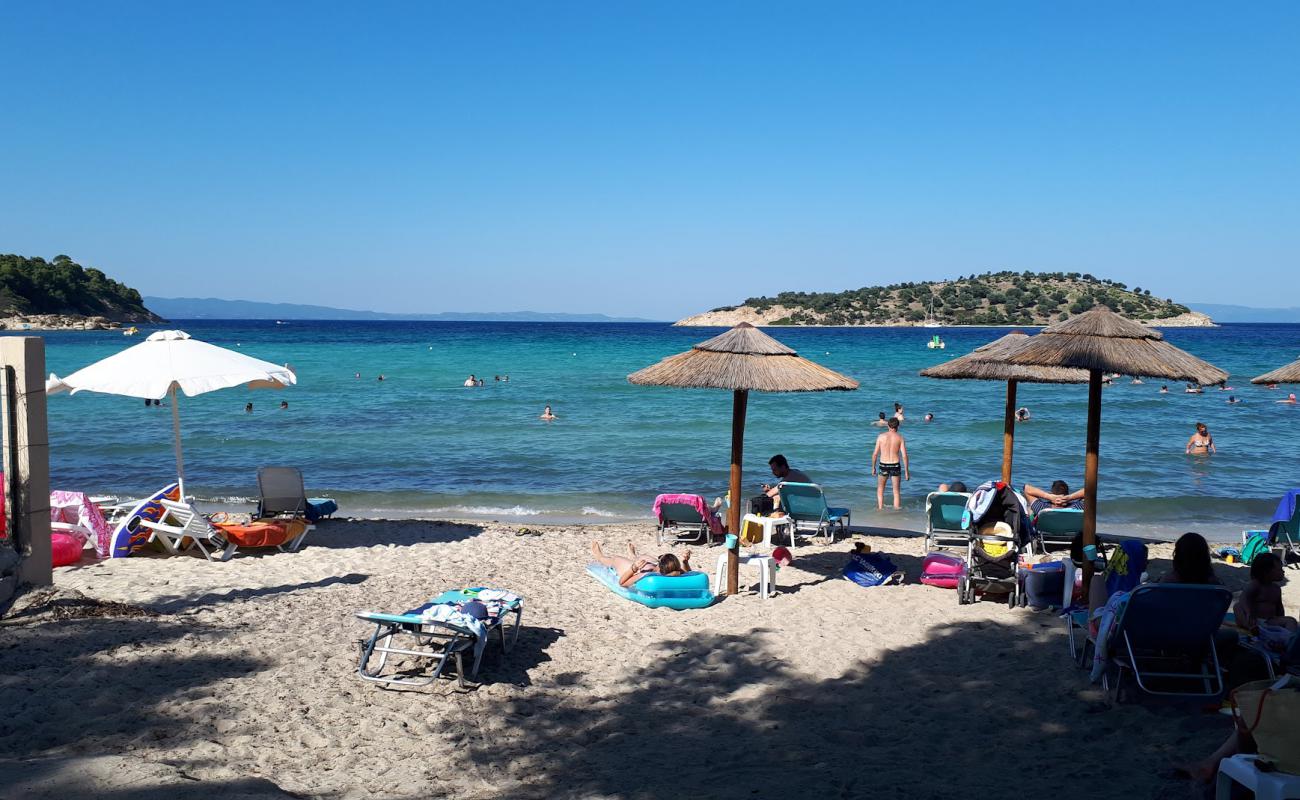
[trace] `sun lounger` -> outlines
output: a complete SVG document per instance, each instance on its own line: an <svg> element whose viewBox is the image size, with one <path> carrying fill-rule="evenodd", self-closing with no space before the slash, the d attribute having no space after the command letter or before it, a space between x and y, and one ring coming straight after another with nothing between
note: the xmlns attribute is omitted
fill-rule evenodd
<svg viewBox="0 0 1300 800"><path fill-rule="evenodd" d="M1215 644L1215 634L1221 626L1231 600L1231 593L1221 585L1145 584L1133 590L1106 635L1110 661L1116 669L1114 692L1116 701L1120 700L1125 674L1131 671L1140 689L1151 694L1191 696L1213 696L1223 692L1223 680ZM1110 669L1102 674L1103 688L1110 690ZM1182 689L1174 689L1171 684L1178 684Z"/></svg>
<svg viewBox="0 0 1300 800"><path fill-rule="evenodd" d="M288 542L280 546L283 551L295 552L301 547L307 535L315 529L314 522L322 517L331 515L337 508L337 504L331 499L309 500L306 495L301 471L295 467L263 467L258 470L259 499L255 519L265 521L302 520L306 526Z"/></svg>
<svg viewBox="0 0 1300 800"><path fill-rule="evenodd" d="M489 638L494 630L499 633L503 653L507 653L519 634L523 605L523 599L502 590L480 589L447 591L423 605L400 614L365 611L357 613L357 617L376 626L370 637L362 642L358 673L363 679L374 682L417 687L430 685L441 676L450 662L455 661L459 685L467 689L469 679L476 676ZM431 674L419 677L419 668L384 672L390 655L406 656L419 660L431 660L436 662ZM473 600L480 600L492 614L483 621L456 609ZM408 647L394 646L394 637L411 637ZM465 667L465 654L473 652L473 661L469 671ZM377 653L379 662L372 668L370 662ZM513 625L507 622L513 615Z"/></svg>
<svg viewBox="0 0 1300 800"><path fill-rule="evenodd" d="M1082 509L1048 508L1038 512L1034 519L1034 526L1045 549L1058 548L1069 548L1075 536L1082 532L1084 515Z"/></svg>
<svg viewBox="0 0 1300 800"><path fill-rule="evenodd" d="M150 530L152 539L159 542L168 553L177 554L196 546L207 560L211 561L214 553L220 553L220 561L228 561L237 549L192 506L186 503L163 498L159 500L165 512L158 521L141 520L140 525Z"/></svg>
<svg viewBox="0 0 1300 800"><path fill-rule="evenodd" d="M1272 522L1267 530L1246 530L1242 532L1242 542L1244 546L1251 536L1265 536L1270 549L1278 554L1284 565L1300 568L1300 502L1296 500L1300 490L1292 490L1282 500ZM1288 519L1286 511L1288 505L1292 506Z"/></svg>
<svg viewBox="0 0 1300 800"><path fill-rule="evenodd" d="M926 499L926 509L925 548L926 552L937 546L942 547L949 545L965 547L969 538L969 531L963 522L963 513L971 494L962 492L931 492Z"/></svg>
<svg viewBox="0 0 1300 800"><path fill-rule="evenodd" d="M672 537L672 543L693 543L708 544L713 533L724 533L720 522L709 507L703 497L696 495L672 494L662 494L657 496L653 506L657 522L657 542L663 544L667 535Z"/></svg>
<svg viewBox="0 0 1300 800"><path fill-rule="evenodd" d="M792 545L799 530L811 531L814 536L824 535L833 543L837 528L839 532L847 534L851 513L850 509L829 507L821 486L813 483L782 482L779 487L781 506L793 523L791 537Z"/></svg>

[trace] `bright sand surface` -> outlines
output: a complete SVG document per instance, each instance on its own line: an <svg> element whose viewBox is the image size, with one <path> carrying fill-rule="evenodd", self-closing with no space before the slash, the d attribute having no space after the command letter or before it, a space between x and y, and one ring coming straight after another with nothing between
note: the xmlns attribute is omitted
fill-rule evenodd
<svg viewBox="0 0 1300 800"><path fill-rule="evenodd" d="M583 573L593 537L614 551L631 539L646 553L657 552L651 525L540 527L541 537L520 537L501 524L333 520L324 522L299 554L240 555L225 565L191 557L134 557L56 571L56 589L155 610L159 615L57 619L59 603L17 607L0 625L0 795L17 798L458 797L1026 797L1190 797L1192 787L1166 774L1171 763L1207 755L1229 732L1229 720L1192 703L1150 700L1110 707L1069 659L1062 622L1054 615L987 602L960 608L952 592L917 584L922 548L920 538L868 537L874 549L889 553L909 577L903 586L863 589L838 577L850 545L800 547L779 576L780 594L767 601L750 592L695 611L652 610L617 597ZM368 628L352 614L360 609L403 611L449 588L471 585L507 587L526 597L523 633L505 661L492 643L474 691L459 691L451 679L420 691L390 691L356 677L358 645ZM1153 546L1151 574L1167 571L1171 547ZM711 571L722 548L696 549L696 566ZM1247 570L1216 565L1226 584L1239 589ZM1285 587L1289 608L1300 608L1300 591Z"/></svg>

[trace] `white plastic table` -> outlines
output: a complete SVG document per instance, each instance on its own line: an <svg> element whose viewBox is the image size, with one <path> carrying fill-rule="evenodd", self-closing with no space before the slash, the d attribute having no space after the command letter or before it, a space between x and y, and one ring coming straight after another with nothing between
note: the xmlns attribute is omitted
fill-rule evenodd
<svg viewBox="0 0 1300 800"><path fill-rule="evenodd" d="M778 528L784 528L790 539L792 547L796 545L796 541L791 519L787 516L779 517L762 516L754 514L746 514L743 519L742 526L746 523L752 522L761 525L763 529L763 538L760 546L769 551L773 550L772 539Z"/></svg>
<svg viewBox="0 0 1300 800"><path fill-rule="evenodd" d="M761 597L765 599L770 598L776 592L776 563L770 556L762 555L740 555L739 560L740 566L754 566L759 572L759 592ZM728 552L723 552L718 559L714 579L714 594L721 594L722 582L727 570Z"/></svg>
<svg viewBox="0 0 1300 800"><path fill-rule="evenodd" d="M1230 800L1232 793L1232 784L1235 782L1252 791L1257 800L1300 800L1300 775L1281 772L1266 772L1259 770L1255 763L1257 756L1241 754L1220 761L1216 784L1216 800Z"/></svg>

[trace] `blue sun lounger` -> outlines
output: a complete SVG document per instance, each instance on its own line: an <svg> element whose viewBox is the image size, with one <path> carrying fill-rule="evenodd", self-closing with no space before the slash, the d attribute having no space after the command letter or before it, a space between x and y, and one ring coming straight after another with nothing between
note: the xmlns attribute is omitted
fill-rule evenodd
<svg viewBox="0 0 1300 800"><path fill-rule="evenodd" d="M790 543L795 544L795 534L799 531L811 531L813 537L825 536L833 543L837 528L840 533L847 534L851 513L849 508L829 507L821 485L810 483L782 482L779 486L781 506L793 523Z"/></svg>
<svg viewBox="0 0 1300 800"><path fill-rule="evenodd" d="M370 637L362 642L358 673L363 679L374 682L419 687L428 685L441 676L450 661L454 659L460 688L468 688L468 679L476 677L488 639L494 630L499 633L503 653L508 653L518 636L523 608L523 599L510 595L512 599L497 603L499 614L482 621L465 619L465 615L448 612L444 620L430 619L430 613L436 605L454 609L455 604L477 599L486 589L479 587L445 592L422 606L397 614L366 611L358 612L357 617L376 626ZM388 673L383 672L390 654L437 661L431 675L415 678L418 671L410 668ZM393 641L396 636L410 636L414 641L407 647L394 646ZM471 650L474 656L471 669L465 670L464 655ZM379 662L371 669L370 662L377 653ZM513 615L513 625L507 622Z"/></svg>

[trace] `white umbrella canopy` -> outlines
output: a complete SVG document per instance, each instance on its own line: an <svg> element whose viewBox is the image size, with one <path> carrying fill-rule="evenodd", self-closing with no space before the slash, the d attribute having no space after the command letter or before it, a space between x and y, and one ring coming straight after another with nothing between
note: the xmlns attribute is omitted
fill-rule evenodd
<svg viewBox="0 0 1300 800"><path fill-rule="evenodd" d="M182 330L168 330L154 333L143 342L61 378L51 373L46 385L47 393L86 391L148 399L160 399L171 394L175 452L181 497L184 498L184 473L181 447L177 390L189 397L242 384L252 388L282 388L296 383L296 376L291 369L194 339Z"/></svg>

